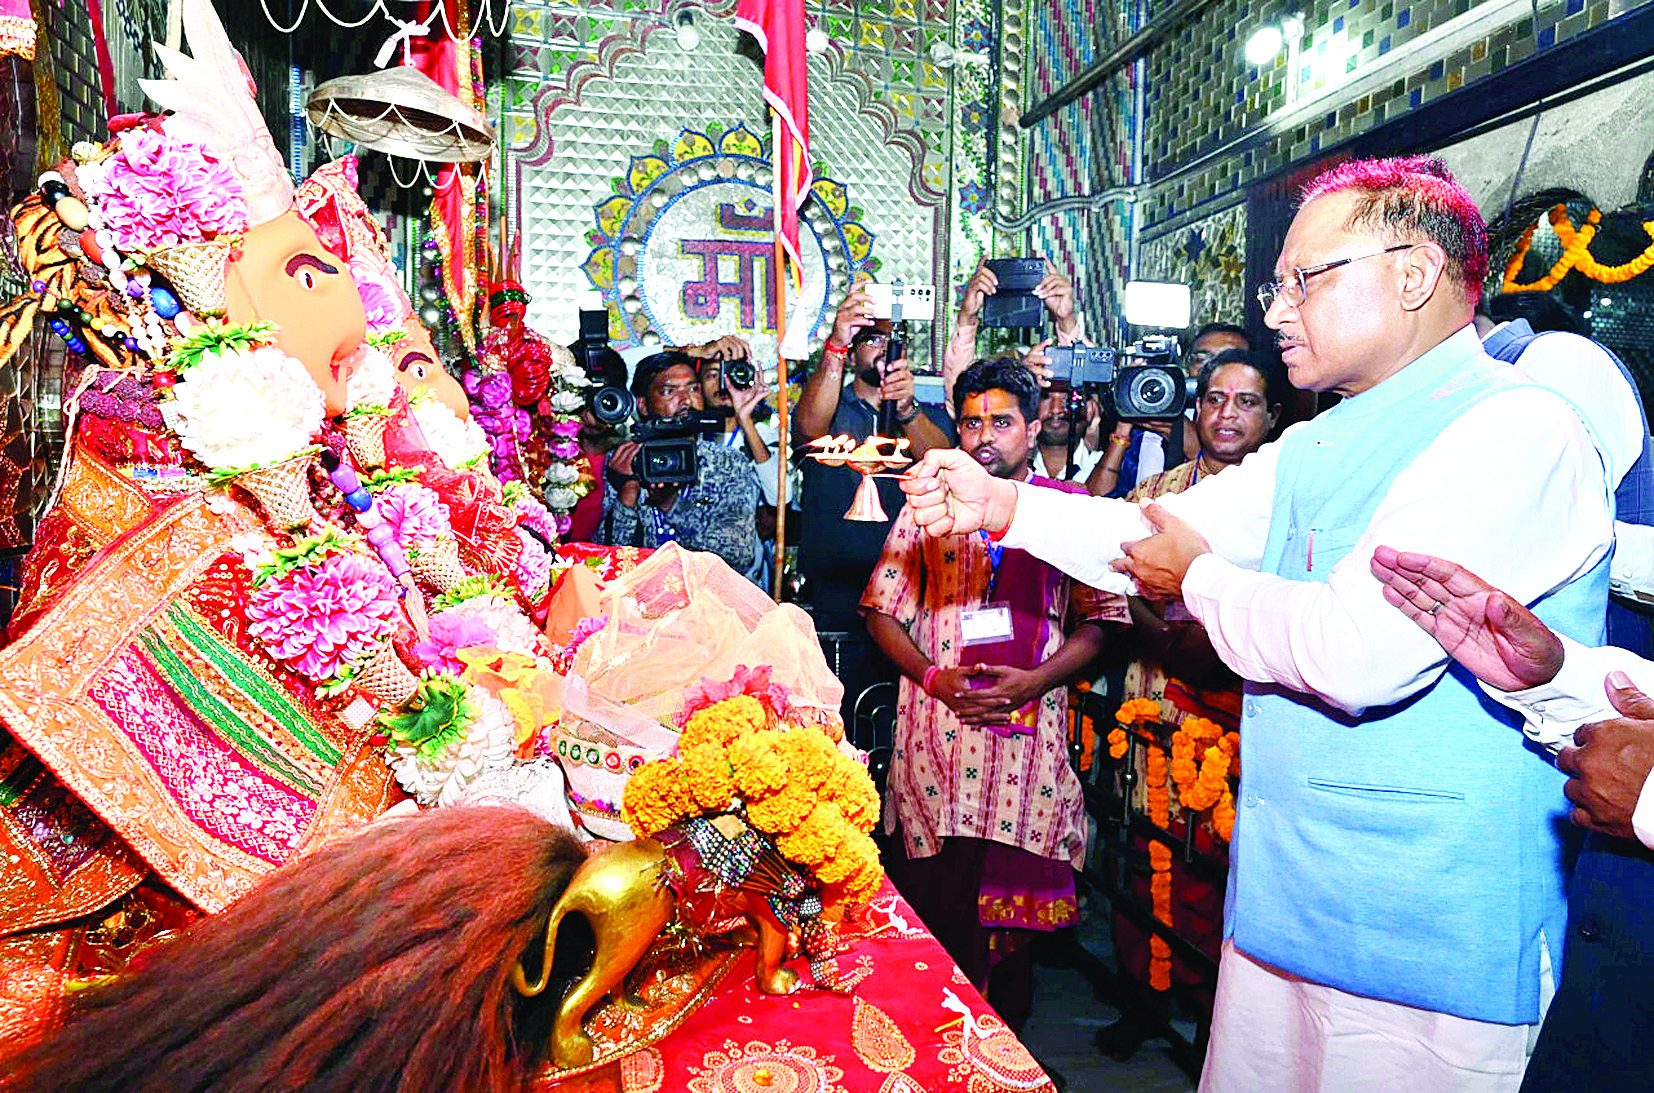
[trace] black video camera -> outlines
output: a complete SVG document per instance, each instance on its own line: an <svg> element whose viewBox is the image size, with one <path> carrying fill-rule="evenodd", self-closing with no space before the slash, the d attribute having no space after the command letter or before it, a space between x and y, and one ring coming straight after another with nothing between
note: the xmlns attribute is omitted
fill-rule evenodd
<svg viewBox="0 0 1654 1093"><path fill-rule="evenodd" d="M617 426L630 418L635 410L635 400L625 385L626 365L610 346L608 334L609 315L606 309L582 309L579 313L580 336L571 351L595 386L588 389L588 405L595 419L606 426Z"/></svg>
<svg viewBox="0 0 1654 1093"><path fill-rule="evenodd" d="M1178 345L1175 338L1162 335L1147 336L1118 354L1113 349L1078 346L1052 347L1046 351L1054 384L1067 384L1072 391L1088 386L1106 389L1105 410L1118 419L1128 421L1170 420L1180 417L1196 396L1198 382L1185 376L1178 362ZM1119 356L1138 362L1123 367L1118 365Z"/></svg>
<svg viewBox="0 0 1654 1093"><path fill-rule="evenodd" d="M693 485L697 483L699 466L697 443L700 437L716 435L722 428L719 416L705 412L687 411L672 418L640 418L632 425L631 438L641 446L633 464L633 474L647 486L676 485Z"/></svg>

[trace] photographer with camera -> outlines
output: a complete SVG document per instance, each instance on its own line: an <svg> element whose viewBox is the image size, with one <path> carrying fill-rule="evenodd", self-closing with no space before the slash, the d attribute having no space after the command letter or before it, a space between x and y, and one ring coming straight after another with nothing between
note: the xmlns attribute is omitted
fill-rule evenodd
<svg viewBox="0 0 1654 1093"><path fill-rule="evenodd" d="M652 548L674 541L687 548L715 552L733 568L751 578L759 574L762 562L755 517L761 490L755 466L746 452L706 438L704 434L718 430L716 422L708 419L694 357L672 349L639 360L630 387L639 404L639 419L634 425L632 438L614 448L607 457L603 542Z"/></svg>
<svg viewBox="0 0 1654 1093"><path fill-rule="evenodd" d="M750 346L740 337L727 336L701 346L685 348L685 354L696 359L703 404L710 413L724 416L721 440L726 447L746 451L756 467L764 504L773 507L778 503L780 461L771 455L777 439L776 425L763 401L768 392L762 371L752 363Z"/></svg>
<svg viewBox="0 0 1654 1093"><path fill-rule="evenodd" d="M844 718L851 725L856 700L867 686L891 678L889 666L867 638L858 603L882 551L891 522L847 521L843 517L855 494L861 476L847 467L830 468L808 459L803 463L798 542L798 570L805 580L804 592L818 631L843 635L832 650L831 661L845 687ZM908 439L913 456L952 445L950 419L942 409L916 401L914 379L905 357L886 362L892 323L875 318L876 304L859 283L840 305L820 363L808 380L793 419L795 441L800 445L823 436L851 436L859 443L878 432L879 408L887 400L894 403L900 436ZM881 504L893 517L904 504L904 496L893 479L877 479ZM848 363L851 381L844 383Z"/></svg>
<svg viewBox="0 0 1654 1093"><path fill-rule="evenodd" d="M1109 438L1103 458L1093 469L1087 488L1096 496L1122 497L1133 488L1197 455L1200 447L1194 430L1184 429L1181 459L1168 452L1175 420L1166 419L1153 421L1118 422ZM1244 329L1230 324L1210 322L1198 330L1181 364L1190 379L1197 379L1211 360L1225 352L1250 350L1250 340ZM1191 405L1185 414L1194 421L1195 407Z"/></svg>

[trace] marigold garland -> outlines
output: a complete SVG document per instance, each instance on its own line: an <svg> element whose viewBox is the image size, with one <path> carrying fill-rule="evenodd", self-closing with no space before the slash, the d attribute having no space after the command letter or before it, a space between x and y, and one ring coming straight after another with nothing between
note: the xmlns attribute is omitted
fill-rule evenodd
<svg viewBox="0 0 1654 1093"><path fill-rule="evenodd" d="M1533 282L1522 284L1517 281L1537 228L1537 223L1525 231L1512 258L1507 262L1501 290L1505 292L1547 291L1561 282L1570 271L1577 270L1589 279L1606 284L1624 283L1654 267L1654 220L1644 221L1642 226L1651 239L1651 245L1628 262L1611 266L1601 264L1591 254L1589 248L1599 230L1602 214L1595 206L1588 213L1583 224L1576 229L1568 215L1565 203L1551 208L1548 218L1564 250L1563 255L1544 276Z"/></svg>
<svg viewBox="0 0 1654 1093"><path fill-rule="evenodd" d="M1173 733L1170 772L1178 791L1179 802L1185 809L1198 812L1214 807L1228 787L1228 775L1232 754L1220 746L1225 738L1222 728L1208 719L1191 716Z"/></svg>
<svg viewBox="0 0 1654 1093"><path fill-rule="evenodd" d="M1157 828L1169 832L1171 819L1171 790L1175 786L1181 807L1192 813L1211 809L1212 829L1226 842L1231 836L1236 815L1229 777L1239 750L1239 735L1206 718L1189 717L1173 732L1170 758L1149 732L1137 730L1145 740L1145 790L1148 818ZM1149 844L1151 905L1155 920L1172 927L1172 847L1152 837ZM1156 700L1138 697L1122 703L1115 717L1120 724L1107 735L1111 758L1122 759L1130 747L1126 727L1159 720L1162 708ZM1150 934L1149 983L1154 990L1167 991L1171 985L1171 949L1159 934Z"/></svg>
<svg viewBox="0 0 1654 1093"><path fill-rule="evenodd" d="M622 815L638 837L646 837L694 816L741 811L753 828L775 837L777 850L849 902L865 902L876 894L884 876L877 849L869 835L879 816L879 796L863 765L841 752L825 730L812 726L791 726L777 720L773 709L752 694L737 694L695 711L685 722L677 757L643 764L629 779L623 792Z"/></svg>
<svg viewBox="0 0 1654 1093"><path fill-rule="evenodd" d="M1146 793L1149 819L1158 829L1168 830L1170 822L1170 794L1167 786L1168 763L1165 751L1158 744L1149 744L1146 753ZM1156 919L1168 927L1172 925L1171 884L1172 853L1169 847L1157 840L1150 840L1150 856L1152 874L1150 884L1152 910ZM1159 933L1150 936L1149 982L1152 990L1169 991L1171 983L1170 947Z"/></svg>

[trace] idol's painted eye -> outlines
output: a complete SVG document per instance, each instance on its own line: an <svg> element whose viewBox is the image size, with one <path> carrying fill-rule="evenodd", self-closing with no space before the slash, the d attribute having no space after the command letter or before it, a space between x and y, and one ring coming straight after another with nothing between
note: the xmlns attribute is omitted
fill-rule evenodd
<svg viewBox="0 0 1654 1093"><path fill-rule="evenodd" d="M399 370L408 373L416 380L424 380L428 374L427 366L435 363L429 355L422 352L412 352L399 359Z"/></svg>
<svg viewBox="0 0 1654 1093"><path fill-rule="evenodd" d="M329 275L338 275L339 269L313 254L301 252L290 257L285 266L285 272L307 290L314 290L318 284L317 271Z"/></svg>

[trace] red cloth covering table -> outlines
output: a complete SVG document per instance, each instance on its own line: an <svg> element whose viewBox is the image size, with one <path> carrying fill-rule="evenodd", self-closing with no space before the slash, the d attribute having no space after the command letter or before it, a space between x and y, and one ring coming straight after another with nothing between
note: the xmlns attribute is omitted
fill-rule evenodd
<svg viewBox="0 0 1654 1093"><path fill-rule="evenodd" d="M744 951L708 1000L667 1037L595 1072L536 1085L536 1093L992 1093L1054 1089L1036 1061L998 1017L887 881L878 898L846 925L845 936L859 936L837 959L839 973L857 985L847 996L807 987L790 996L766 996L756 989L753 952ZM969 1012L970 1032L960 1012L945 1005L950 997ZM793 964L807 982L808 970L802 958Z"/></svg>

